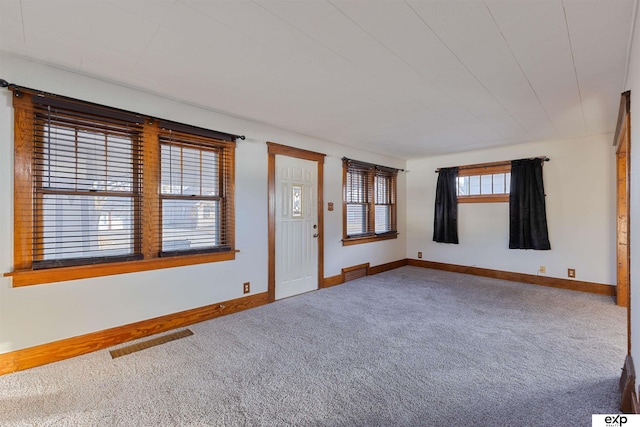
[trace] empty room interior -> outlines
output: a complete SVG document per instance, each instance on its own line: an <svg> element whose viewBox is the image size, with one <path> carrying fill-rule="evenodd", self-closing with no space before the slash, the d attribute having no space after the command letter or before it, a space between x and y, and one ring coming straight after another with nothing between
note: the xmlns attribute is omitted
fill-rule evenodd
<svg viewBox="0 0 640 427"><path fill-rule="evenodd" d="M592 414L640 412L633 362L640 360L640 175L640 29L637 0L308 0L203 1L199 0L1 0L0 13L0 425L440 425L443 419L455 425L588 425Z"/></svg>

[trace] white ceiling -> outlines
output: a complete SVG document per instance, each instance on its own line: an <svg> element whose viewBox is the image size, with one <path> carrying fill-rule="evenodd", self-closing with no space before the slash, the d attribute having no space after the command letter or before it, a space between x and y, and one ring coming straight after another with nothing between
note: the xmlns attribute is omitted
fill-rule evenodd
<svg viewBox="0 0 640 427"><path fill-rule="evenodd" d="M370 151L402 158L411 158L536 141L613 132L625 74L635 0L329 0L249 1L153 0L0 0L0 50L219 111Z"/></svg>

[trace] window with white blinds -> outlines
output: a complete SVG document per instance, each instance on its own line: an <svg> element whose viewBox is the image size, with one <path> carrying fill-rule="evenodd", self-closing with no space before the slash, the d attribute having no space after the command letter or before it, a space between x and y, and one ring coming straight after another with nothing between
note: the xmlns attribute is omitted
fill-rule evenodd
<svg viewBox="0 0 640 427"><path fill-rule="evenodd" d="M343 159L344 185L344 225L343 240L344 244L357 243L362 243L380 238L392 238L397 235L396 214L396 182L398 170L372 164L347 159Z"/></svg>
<svg viewBox="0 0 640 427"><path fill-rule="evenodd" d="M36 284L38 280L57 281L57 276L27 275L29 271L111 263L118 261L138 265L132 268L117 266L118 273L232 259L235 252L234 235L234 195L235 135L153 118L134 113L55 95L14 87L15 138L14 213L14 284ZM96 269L95 276L113 274L114 269ZM172 256L192 254L198 256L171 261ZM86 269L75 276L95 277ZM166 261L142 264L138 263L161 258Z"/></svg>

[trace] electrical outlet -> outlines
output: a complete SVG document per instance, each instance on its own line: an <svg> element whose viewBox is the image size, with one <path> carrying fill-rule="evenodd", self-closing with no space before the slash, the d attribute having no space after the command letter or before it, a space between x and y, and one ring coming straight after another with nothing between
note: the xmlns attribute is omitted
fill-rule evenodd
<svg viewBox="0 0 640 427"><path fill-rule="evenodd" d="M576 270L571 268L569 268L568 271L568 277L571 278L575 278L576 276Z"/></svg>
<svg viewBox="0 0 640 427"><path fill-rule="evenodd" d="M540 266L539 271L541 273L546 273L546 266Z"/></svg>
<svg viewBox="0 0 640 427"><path fill-rule="evenodd" d="M421 259L422 257L422 252L418 252L418 258Z"/></svg>
<svg viewBox="0 0 640 427"><path fill-rule="evenodd" d="M245 282L243 285L243 290L244 294L250 293L250 282Z"/></svg>

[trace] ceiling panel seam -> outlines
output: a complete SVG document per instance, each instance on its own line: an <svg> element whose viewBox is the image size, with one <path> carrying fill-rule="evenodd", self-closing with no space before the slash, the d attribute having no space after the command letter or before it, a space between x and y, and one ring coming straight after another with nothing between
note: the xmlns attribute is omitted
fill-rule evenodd
<svg viewBox="0 0 640 427"><path fill-rule="evenodd" d="M498 105L510 116L512 120L520 126L529 137L532 137L530 133L519 120L514 117L511 113L495 96L468 67L442 38L431 27L426 21L415 9L412 5L405 0L405 3L423 23L438 39L465 69L472 76L491 98L493 98ZM502 133L492 127L492 129L505 138L507 138Z"/></svg>
<svg viewBox="0 0 640 427"><path fill-rule="evenodd" d="M351 22L373 40L406 65L418 75L425 80L427 78L396 53L360 25L356 22L347 14L332 2L328 0L326 0ZM456 100L454 100L457 105L490 129L498 135L504 140L506 137L502 133L465 106ZM452 122L448 119L437 113L436 114L446 122L457 127L456 123ZM453 99L451 96L444 92L437 85L432 85L434 89ZM521 128L522 126L510 113L504 109ZM424 105L420 99L413 98L422 105ZM503 109L505 107L496 100ZM433 32L433 30L427 25L428 29ZM441 42L443 41L434 33ZM407 4L411 9L415 12L411 6ZM524 131L528 134L527 130L523 128ZM483 85L483 89L487 90ZM422 18L418 15L421 20Z"/></svg>
<svg viewBox="0 0 640 427"><path fill-rule="evenodd" d="M179 2L201 14L207 18L219 23L229 29L247 38L269 50L282 56L292 62L291 63L299 65L312 72L323 75L326 79L332 79L332 76L324 72L319 72L319 70L307 64L306 62L297 60L294 56L289 55L288 52L273 47L265 43L261 40L255 37L240 31L236 28L229 25L185 2ZM351 63L351 61L309 35L262 5L252 0L252 4L260 8L288 26L312 41L322 46L338 56ZM342 87L347 87L342 82L341 83Z"/></svg>
<svg viewBox="0 0 640 427"><path fill-rule="evenodd" d="M636 25L637 16L638 10L638 6L639 0L634 0L631 17L631 22L629 36L627 44L627 48L625 65L625 69L622 88L620 90L622 94L627 88L628 75L630 63L631 53L633 45L633 41L635 32L637 30Z"/></svg>
<svg viewBox="0 0 640 427"><path fill-rule="evenodd" d="M23 1L21 0L20 3L20 11L22 24L22 28L23 42L26 50L27 47L26 34L26 32L24 20L24 16Z"/></svg>
<svg viewBox="0 0 640 427"><path fill-rule="evenodd" d="M396 53L360 25L356 22L347 14L330 0L326 0L331 5L346 18L368 36L395 57L424 79L426 79L426 77ZM502 134L465 107L457 102L455 103L495 132L499 135L504 138ZM454 126L457 125L436 112L436 114L448 123ZM438 91L443 92L436 85L432 86ZM422 105L424 105L420 99L414 99ZM353 65L357 67L357 63Z"/></svg>
<svg viewBox="0 0 640 427"><path fill-rule="evenodd" d="M573 68L579 98L583 121L584 132L588 132L586 118L580 85L577 72L574 55L573 47L567 17L566 6L565 8L564 0L562 0L563 13L564 17L566 31L568 39L571 56L571 60Z"/></svg>
<svg viewBox="0 0 640 427"><path fill-rule="evenodd" d="M140 62L143 61L144 55L148 52L149 48L157 36L164 23L165 23L170 12L175 6L178 1L179 0L175 0L170 8L168 8L161 22L154 23L157 25L156 29L153 34L149 39L147 43L141 53L136 59L136 63L135 66L137 67Z"/></svg>
<svg viewBox="0 0 640 427"><path fill-rule="evenodd" d="M355 67L360 70L361 68L354 62L329 46L312 36L293 24L257 2L253 1L253 3L260 7L281 21L305 36L317 44L323 47L354 66ZM328 1L330 4L351 22L370 37L388 50L389 50L386 46L370 34L355 22L332 2ZM484 121L470 110L456 101L456 104L489 128L504 139L504 136L490 125ZM455 127L457 127L456 123L436 112L433 112L445 122ZM438 91L446 95L439 87L432 86ZM406 64L410 67L420 76L424 77L412 67L408 64ZM398 57L394 52L389 51L405 63L407 62ZM422 105L424 105L420 99L414 99Z"/></svg>
<svg viewBox="0 0 640 427"><path fill-rule="evenodd" d="M538 94L530 80L524 70L520 62L514 52L510 44L507 40L502 30L490 8L485 1L484 4L495 25L511 54L513 58L536 98L540 106L544 112L550 124L555 128L555 125L548 112L541 100Z"/></svg>

